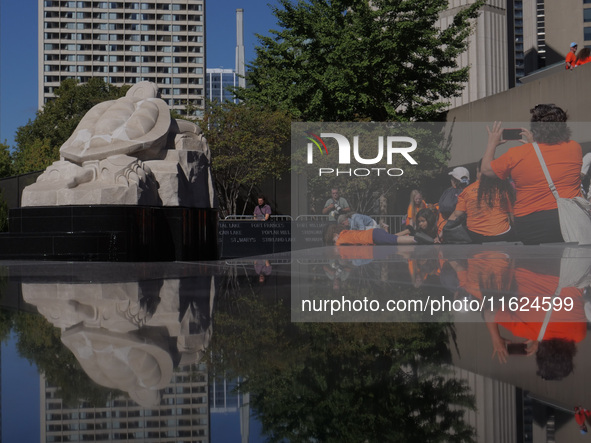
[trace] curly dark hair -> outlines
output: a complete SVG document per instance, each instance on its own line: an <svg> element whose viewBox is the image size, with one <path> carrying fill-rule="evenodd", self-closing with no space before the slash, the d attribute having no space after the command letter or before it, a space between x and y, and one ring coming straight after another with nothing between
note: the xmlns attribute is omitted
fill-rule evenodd
<svg viewBox="0 0 591 443"><path fill-rule="evenodd" d="M535 141L547 144L558 144L570 140L571 132L566 123L568 116L566 112L559 107L553 104L540 104L530 109L531 117L531 131Z"/></svg>
<svg viewBox="0 0 591 443"><path fill-rule="evenodd" d="M494 207L498 197L500 203L501 210L508 212L515 201L515 193L511 183L507 180L502 180L496 177L490 177L483 174L480 179L477 197L477 208L480 209L483 201L491 210Z"/></svg>
<svg viewBox="0 0 591 443"><path fill-rule="evenodd" d="M591 49L586 47L584 47L577 52L576 57L576 62L578 62L584 60L585 60L591 56Z"/></svg>
<svg viewBox="0 0 591 443"><path fill-rule="evenodd" d="M560 380L572 373L574 368L573 359L577 351L574 341L558 338L544 340L539 343L536 355L536 362L538 367L537 374L545 380Z"/></svg>

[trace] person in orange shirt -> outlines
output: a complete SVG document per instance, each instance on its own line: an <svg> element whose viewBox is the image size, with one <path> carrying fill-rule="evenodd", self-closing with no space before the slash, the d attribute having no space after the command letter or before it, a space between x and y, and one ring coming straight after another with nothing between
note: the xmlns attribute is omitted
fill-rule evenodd
<svg viewBox="0 0 591 443"><path fill-rule="evenodd" d="M466 226L473 243L480 243L498 241L513 241L514 233L511 228L512 214L512 206L515 200L513 189L508 180L501 180L495 177L482 176L480 171L482 159L477 166L477 181L468 186L458 197L456 208L448 220L452 221L466 214L467 218Z"/></svg>
<svg viewBox="0 0 591 443"><path fill-rule="evenodd" d="M576 68L575 67L577 46L577 43L573 42L570 45L570 50L566 57L565 63L565 67L567 70Z"/></svg>
<svg viewBox="0 0 591 443"><path fill-rule="evenodd" d="M516 236L525 244L537 244L564 241L561 232L556 199L551 191L533 146L534 139L538 144L551 177L561 198L572 198L581 195L581 181L580 174L582 163L582 149L579 143L570 140L570 130L566 124L567 114L560 108L552 104L541 104L531 109L531 132L523 128L522 135L529 143L511 148L497 159L494 159L497 146L505 142L502 137L503 131L501 122L494 122L492 129L486 127L489 134L487 147L482 160L482 175L496 177L503 180L511 177L515 186L516 198L514 209Z"/></svg>
<svg viewBox="0 0 591 443"><path fill-rule="evenodd" d="M394 234L387 233L384 229L378 228L360 231L358 230L344 230L337 225L331 225L327 230L325 236L325 240L327 244L335 244L336 246L349 245L381 245L416 244L415 240L413 236L398 236Z"/></svg>
<svg viewBox="0 0 591 443"><path fill-rule="evenodd" d="M585 47L586 48L583 48L578 52L576 57L575 66L578 66L583 65L591 61L591 51L589 48Z"/></svg>
<svg viewBox="0 0 591 443"><path fill-rule="evenodd" d="M571 374L574 367L573 358L577 351L577 344L585 339L587 331L587 321L584 309L583 290L575 287L563 287L555 297L560 280L559 276L543 274L524 267L516 267L514 276L516 284L516 294L521 306L534 308L512 310L508 305L496 312L486 311L485 318L494 348L493 357L496 355L501 363L505 363L509 353L507 347L509 341L500 335L499 325L509 331L516 337L525 339L525 355L535 355L538 368L537 374L545 380L559 380ZM535 306L543 306L544 303L551 303L553 307L546 328L542 331L547 309L535 309Z"/></svg>
<svg viewBox="0 0 591 443"><path fill-rule="evenodd" d="M415 189L411 191L410 198L410 202L408 208L406 221L406 225L416 228L416 214L422 209L427 208L427 204L423 199L422 195L420 191Z"/></svg>

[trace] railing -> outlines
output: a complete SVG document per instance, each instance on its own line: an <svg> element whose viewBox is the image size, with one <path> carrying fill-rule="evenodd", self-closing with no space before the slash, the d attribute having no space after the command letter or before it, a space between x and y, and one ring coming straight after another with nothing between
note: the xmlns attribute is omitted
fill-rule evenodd
<svg viewBox="0 0 591 443"><path fill-rule="evenodd" d="M238 221L242 220L247 221L256 221L253 215L229 215L224 218L224 220L234 221ZM289 215L270 215L270 219L274 221L292 221L292 217Z"/></svg>
<svg viewBox="0 0 591 443"><path fill-rule="evenodd" d="M405 215L371 215L369 216L379 223L384 223L389 226L388 232L393 233L400 232L404 227L403 222L405 218ZM316 221L329 222L329 215L304 214L296 216L295 221ZM247 221L254 221L254 217L251 215L227 215L224 220L238 221L242 220ZM270 218L274 221L293 221L292 217L288 215L271 215Z"/></svg>
<svg viewBox="0 0 591 443"><path fill-rule="evenodd" d="M403 222L405 218L405 215L371 215L369 216L379 223L384 223L389 226L388 232L393 233L399 232L404 228ZM323 221L328 222L329 216L327 215L305 214L296 217L296 221Z"/></svg>
<svg viewBox="0 0 591 443"><path fill-rule="evenodd" d="M369 216L379 223L384 223L389 226L388 231L393 234L402 231L403 227L404 227L403 222L406 216L404 215L371 215Z"/></svg>
<svg viewBox="0 0 591 443"><path fill-rule="evenodd" d="M329 216L327 215L316 215L310 214L312 215L299 215L296 217L296 221L324 221L328 222L329 220Z"/></svg>

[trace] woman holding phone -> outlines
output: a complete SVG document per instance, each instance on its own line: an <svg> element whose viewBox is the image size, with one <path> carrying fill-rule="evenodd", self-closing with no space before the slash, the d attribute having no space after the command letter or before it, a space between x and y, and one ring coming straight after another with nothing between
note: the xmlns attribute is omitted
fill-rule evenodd
<svg viewBox="0 0 591 443"><path fill-rule="evenodd" d="M531 109L531 131L523 128L521 134L527 141L523 145L511 148L497 159L494 158L497 146L505 142L501 122L495 122L491 128L487 127L488 135L488 143L482 162L482 174L491 177L497 177L503 180L511 177L515 185L516 199L514 207L516 237L525 244L564 242L561 232L556 199L550 189L532 143L537 142L552 179L561 198L571 198L581 195L581 183L580 174L582 162L582 150L580 144L570 139L570 130L566 123L567 113L553 104L541 104Z"/></svg>

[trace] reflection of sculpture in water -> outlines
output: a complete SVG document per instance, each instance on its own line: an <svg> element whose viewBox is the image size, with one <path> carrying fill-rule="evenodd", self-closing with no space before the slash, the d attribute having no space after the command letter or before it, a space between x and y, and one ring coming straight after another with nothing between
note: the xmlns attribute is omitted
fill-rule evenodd
<svg viewBox="0 0 591 443"><path fill-rule="evenodd" d="M38 284L22 283L23 300L32 304L55 326L62 330L62 341L75 356L90 379L103 386L128 392L130 398L145 407L158 405L161 397L160 391L170 383L174 367L196 363L202 359L211 337L211 308L215 290L213 277L202 277L189 282L184 279L151 280L138 282L74 284L44 283Z"/></svg>
<svg viewBox="0 0 591 443"><path fill-rule="evenodd" d="M140 82L131 87L125 97L101 103L93 107L82 119L74 132L60 149L61 159L49 166L33 185L29 186L23 191L22 206L43 206L85 204L117 204L211 208L215 206L210 164L210 151L201 129L195 124L188 121L171 119L167 104L159 98L157 86L150 82Z"/></svg>

